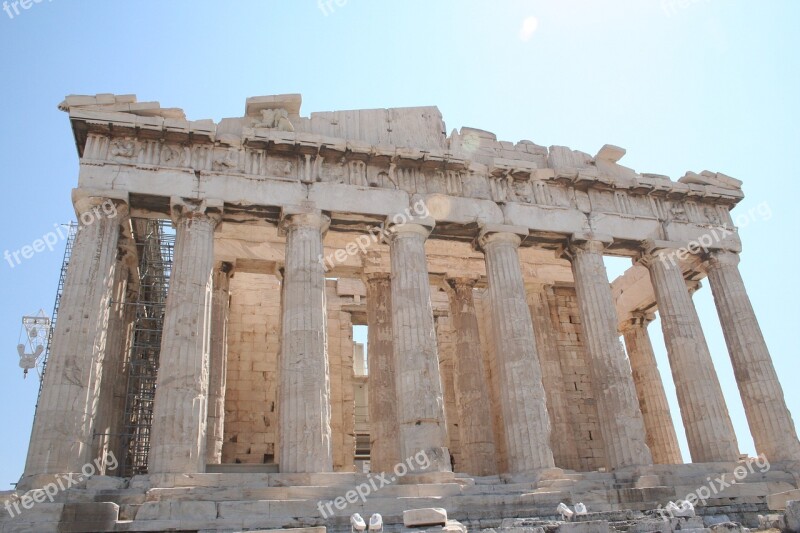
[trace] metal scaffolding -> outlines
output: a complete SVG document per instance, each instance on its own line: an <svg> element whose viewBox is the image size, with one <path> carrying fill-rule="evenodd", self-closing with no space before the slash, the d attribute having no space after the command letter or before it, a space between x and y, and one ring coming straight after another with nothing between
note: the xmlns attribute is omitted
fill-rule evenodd
<svg viewBox="0 0 800 533"><path fill-rule="evenodd" d="M139 290L137 300L126 304L136 306L133 328L131 348L127 363L127 388L123 436L124 458L121 465L121 473L125 477L147 473L154 400L166 303L174 252L175 236L169 221L134 219L133 226L139 260Z"/></svg>
<svg viewBox="0 0 800 533"><path fill-rule="evenodd" d="M50 353L53 336L55 330L60 302L66 278L68 266L70 261L76 235L78 230L78 226L77 222L72 222L67 225L67 234L65 250L60 273L48 335L43 360L42 358L39 388L37 399L37 409L41 396L47 361Z"/></svg>

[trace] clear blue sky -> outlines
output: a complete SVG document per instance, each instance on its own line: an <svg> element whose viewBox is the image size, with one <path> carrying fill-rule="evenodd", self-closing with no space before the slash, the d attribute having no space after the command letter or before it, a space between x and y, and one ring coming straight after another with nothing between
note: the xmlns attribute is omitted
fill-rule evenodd
<svg viewBox="0 0 800 533"><path fill-rule="evenodd" d="M529 139L541 145L565 145L593 153L606 142L627 148L623 163L640 171L680 177L686 171L718 170L742 180L747 198L736 210L744 212L766 201L773 213L770 220L756 220L741 231L744 247L741 268L795 418L800 418L797 325L798 202L800 187L794 158L800 145L800 61L797 25L800 3L794 1L688 0L681 4L658 0L514 1L348 0L325 15L315 0L269 1L42 1L12 18L0 10L0 115L3 119L0 251L19 249L73 216L69 191L76 184L77 158L68 119L55 108L65 94L136 93L141 101L159 100L165 107L182 107L192 119L241 116L247 96L297 92L304 94L303 112L358 108L439 105L449 129L472 126L492 131L505 140ZM41 252L13 269L0 262L0 344L5 355L0 364L0 428L0 489L17 480L22 471L38 385L35 377L23 381L16 352L21 316L52 307L63 243L54 252ZM711 296L707 286L695 296L743 451L754 452ZM679 416L657 323L651 329L676 420ZM627 266L609 260L612 275ZM536 17L526 28L536 31L521 34L523 20Z"/></svg>

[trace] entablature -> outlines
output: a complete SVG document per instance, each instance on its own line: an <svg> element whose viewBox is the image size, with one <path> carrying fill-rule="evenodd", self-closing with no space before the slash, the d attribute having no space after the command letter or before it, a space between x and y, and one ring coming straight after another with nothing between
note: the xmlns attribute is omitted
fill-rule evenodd
<svg viewBox="0 0 800 533"><path fill-rule="evenodd" d="M136 109L130 98L111 104L104 94L104 104L70 97L61 107L69 111L81 161L81 186L96 189L121 189L131 194L131 207L141 215L150 210L159 213L170 196L220 198L225 204L226 219L246 223L273 222L281 208L309 202L332 215L332 230L360 230L421 200L426 203L437 223L431 238L471 241L481 224L503 224L529 227L531 235L523 244L556 248L573 233L587 231L611 235L614 239L608 253L634 256L642 240L653 239L684 243L715 228L734 229L730 209L744 197L738 181L718 173L687 174L677 182L655 174L640 174L617 163L626 151L608 144L594 156L555 145L548 149L523 140L518 144L499 142L486 132L464 128L440 143L445 146L404 147L370 143L360 138L338 138L306 131L292 131L299 119L299 95L287 98L292 112L280 113L281 98L270 99L264 116L235 119L188 121L174 110L162 110L155 104L140 104L147 109ZM733 232L728 245L738 247L738 237Z"/></svg>

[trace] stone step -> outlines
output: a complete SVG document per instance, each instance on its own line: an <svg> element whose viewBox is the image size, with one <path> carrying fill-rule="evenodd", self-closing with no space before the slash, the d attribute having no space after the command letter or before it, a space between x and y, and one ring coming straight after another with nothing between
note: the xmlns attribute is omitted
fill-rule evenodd
<svg viewBox="0 0 800 533"><path fill-rule="evenodd" d="M145 490L155 487L163 488L184 487L274 487L323 486L339 487L346 486L354 486L368 481L371 476L367 474L342 472L330 473L291 474L283 473L272 474L268 473L211 473L189 474L152 474L144 476L136 476L131 479L129 486L133 489Z"/></svg>
<svg viewBox="0 0 800 533"><path fill-rule="evenodd" d="M42 502L36 503L29 509L23 509L21 513L12 517L7 514L0 521L0 532L5 533L66 533L73 532L77 533L86 532L101 533L114 531L119 517L119 508L118 504L107 502L93 503L56 503Z"/></svg>
<svg viewBox="0 0 800 533"><path fill-rule="evenodd" d="M463 489L463 493L476 494L507 493L520 492L547 491L582 492L596 490L611 490L614 488L613 484L602 480L590 481L584 480L578 481L567 479L559 479L555 480L543 480L537 483L516 483L494 484L476 484Z"/></svg>
<svg viewBox="0 0 800 533"><path fill-rule="evenodd" d="M173 529L211 530L245 528L283 528L333 524L347 525L351 514L357 512L367 517L376 512L381 513L386 521L392 523L401 523L403 511L414 508L441 507L444 502L442 498L378 498L350 503L343 509L321 506L319 500L284 500L183 502L179 501L148 502L135 508L135 519L118 522L118 531L161 531ZM329 508L334 514L328 515Z"/></svg>
<svg viewBox="0 0 800 533"><path fill-rule="evenodd" d="M403 511L414 508L441 507L447 509L450 517L467 524L495 523L498 518L532 518L542 521L558 520L556 509L561 493L483 494L456 494L440 497L400 497L378 492L364 502L357 500L338 510L333 504L327 508L317 498L222 501L205 500L183 501L175 498L190 491L177 489L165 489L160 495L171 499L123 505L119 512L119 520L111 527L107 524L109 510L116 507L113 503L92 504L92 514L102 514L106 524L95 521L85 527L81 525L87 515L79 511L80 505L72 504L75 526L71 531L202 531L287 528L292 527L329 526L331 531L346 530L350 514L357 512L366 517L375 512L381 513L387 526L386 532L397 530L392 525L401 523ZM590 512L587 516L575 517L573 523L603 521L611 523L617 530L641 533L634 526L642 515L636 511L651 510L658 506L653 502L642 502L620 512L619 506L608 503L587 504ZM24 521L25 517L18 517L21 521L4 521L2 532L33 531L45 533L59 529L49 527L46 519L53 520L66 506L59 504L38 504L36 522ZM742 521L767 507L762 496L762 504L740 504L724 507L725 499L713 500L714 507L698 507L698 514L728 514L734 521ZM333 513L323 518L321 511Z"/></svg>
<svg viewBox="0 0 800 533"><path fill-rule="evenodd" d="M144 524L143 531L154 531L147 525L154 521L162 528L175 527L163 522L205 521L207 530L212 527L211 522L222 520L218 525L228 526L238 519L246 518L252 527L283 527L316 525L316 523L346 523L352 513L358 512L364 517L376 512L381 513L387 523L401 522L403 511L414 508L441 507L447 509L450 516L458 520L476 520L500 517L528 517L533 516L555 518L558 499L554 494L530 494L458 496L436 498L414 497L372 497L363 502L359 500L337 507L318 500L195 501L170 501L148 502L135 507L135 525ZM597 511L607 511L613 519L620 513L596 505ZM299 517L307 517L300 523L296 522ZM596 512L592 516L606 516Z"/></svg>
<svg viewBox="0 0 800 533"><path fill-rule="evenodd" d="M228 487L224 488L192 487L158 488L147 491L143 501L225 501L248 500L286 500L303 499L330 500L340 497L346 497L348 492L353 491L370 496L391 497L441 497L461 494L462 487L456 483L408 485L390 485L381 487L380 482L373 485L369 484L346 487L316 486L294 487Z"/></svg>
<svg viewBox="0 0 800 533"><path fill-rule="evenodd" d="M228 463L224 464L212 464L206 465L206 473L217 473L240 474L255 473L259 474L268 473L279 473L279 468L277 464L256 464L234 463Z"/></svg>
<svg viewBox="0 0 800 533"><path fill-rule="evenodd" d="M783 511L786 509L786 505L788 501L800 500L800 489L794 489L773 493L767 497L767 501L770 510L778 510Z"/></svg>

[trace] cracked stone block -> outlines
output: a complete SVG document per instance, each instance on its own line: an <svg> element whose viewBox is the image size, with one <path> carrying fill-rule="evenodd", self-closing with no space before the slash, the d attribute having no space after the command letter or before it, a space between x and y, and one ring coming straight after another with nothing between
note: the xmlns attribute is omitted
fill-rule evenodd
<svg viewBox="0 0 800 533"><path fill-rule="evenodd" d="M788 531L795 533L800 533L800 500L796 500L792 501L788 501L786 505L785 520Z"/></svg>
<svg viewBox="0 0 800 533"><path fill-rule="evenodd" d="M589 522L566 523L561 523L556 530L556 533L609 533L609 523L606 521L587 521Z"/></svg>
<svg viewBox="0 0 800 533"><path fill-rule="evenodd" d="M447 524L447 510L440 508L426 508L420 509L407 510L403 512L403 522L406 527L416 527L433 526L438 525L443 526Z"/></svg>

